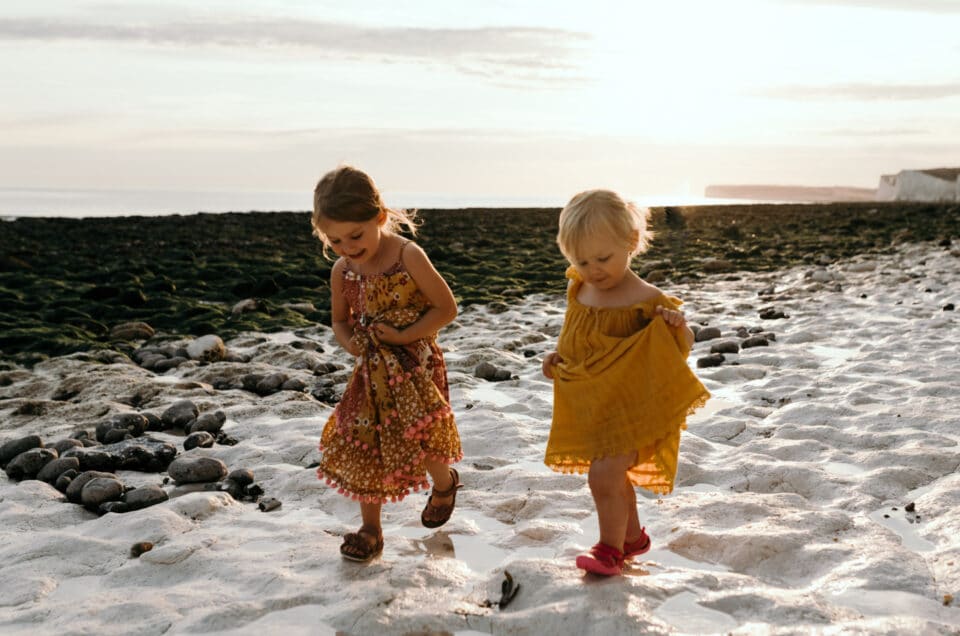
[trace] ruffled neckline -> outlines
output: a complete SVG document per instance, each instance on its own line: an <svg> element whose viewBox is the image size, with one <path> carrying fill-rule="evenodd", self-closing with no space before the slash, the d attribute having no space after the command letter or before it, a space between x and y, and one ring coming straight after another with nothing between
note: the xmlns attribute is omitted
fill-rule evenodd
<svg viewBox="0 0 960 636"><path fill-rule="evenodd" d="M628 305L613 307L603 307L587 305L577 299L577 292L583 283L583 279L579 275L574 267L570 266L567 271L567 278L571 279L574 283L568 293L568 302L578 308L588 311L599 312L597 311L610 312L632 312L638 309L655 308L660 300L666 296L662 291L658 296L646 301L642 301Z"/></svg>

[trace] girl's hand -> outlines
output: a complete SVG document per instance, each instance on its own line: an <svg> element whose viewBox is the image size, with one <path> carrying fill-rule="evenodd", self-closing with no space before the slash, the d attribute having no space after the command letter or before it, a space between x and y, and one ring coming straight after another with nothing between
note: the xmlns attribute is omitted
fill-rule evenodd
<svg viewBox="0 0 960 636"><path fill-rule="evenodd" d="M564 362L557 352L550 352L544 359L542 363L542 374L549 379L553 380L554 378L553 370L556 365Z"/></svg>
<svg viewBox="0 0 960 636"><path fill-rule="evenodd" d="M392 345L403 345L408 344L407 339L403 337L402 332L389 324L379 322L372 324L371 329L381 343Z"/></svg>
<svg viewBox="0 0 960 636"><path fill-rule="evenodd" d="M655 313L661 316L668 325L675 327L681 327L686 326L686 322L684 314L679 311L666 308L662 306L656 306Z"/></svg>

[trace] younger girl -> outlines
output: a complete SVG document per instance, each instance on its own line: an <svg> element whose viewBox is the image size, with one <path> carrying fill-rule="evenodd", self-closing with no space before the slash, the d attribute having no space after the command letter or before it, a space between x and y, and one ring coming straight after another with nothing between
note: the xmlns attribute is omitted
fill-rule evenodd
<svg viewBox="0 0 960 636"><path fill-rule="evenodd" d="M554 413L544 463L560 472L588 473L588 482L598 512L600 539L588 554L577 557L577 567L602 575L620 575L624 561L649 551L651 543L637 517L635 485L659 493L671 493L677 466L680 430L686 427L685 416L704 404L710 395L685 363L695 337L678 309L682 301L666 295L630 270L631 258L645 250L652 235L647 228L647 213L607 190L592 190L575 195L560 214L557 242L570 263L566 313L556 352L549 353L543 361L543 374L554 381Z"/></svg>
<svg viewBox="0 0 960 636"><path fill-rule="evenodd" d="M457 306L450 289L419 246L395 233L401 224L414 234L413 214L385 207L370 176L346 165L324 175L314 190L313 233L339 256L331 271L331 307L333 332L341 346L356 358L356 364L343 396L322 432L318 476L360 504L362 524L358 532L346 534L340 552L345 559L366 562L382 552L381 505L428 486L427 472L435 486L420 519L425 527L441 527L451 516L460 482L458 472L449 465L462 459L460 440L450 406L445 364L435 333L457 316Z"/></svg>

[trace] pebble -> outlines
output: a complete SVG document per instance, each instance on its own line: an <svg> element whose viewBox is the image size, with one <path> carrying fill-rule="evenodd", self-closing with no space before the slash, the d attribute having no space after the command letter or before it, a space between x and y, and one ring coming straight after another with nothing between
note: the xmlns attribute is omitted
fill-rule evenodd
<svg viewBox="0 0 960 636"><path fill-rule="evenodd" d="M724 354L717 353L715 354L711 354L697 359L697 368L705 368L714 367L722 365L725 360Z"/></svg>
<svg viewBox="0 0 960 636"><path fill-rule="evenodd" d="M5 467L5 471L9 478L16 481L35 478L38 473L50 462L58 458L56 450L45 448L33 448L29 450L21 453L12 459Z"/></svg>
<svg viewBox="0 0 960 636"><path fill-rule="evenodd" d="M160 417L166 428L186 428L192 424L199 414L199 409L191 400L181 400L176 402L164 411Z"/></svg>
<svg viewBox="0 0 960 636"><path fill-rule="evenodd" d="M195 448L209 448L213 446L215 442L213 435L205 431L196 431L187 436L183 443L184 450L191 450Z"/></svg>
<svg viewBox="0 0 960 636"><path fill-rule="evenodd" d="M127 490L123 497L123 501L126 505L128 511L139 510L168 500L169 497L166 491L159 485L147 485Z"/></svg>
<svg viewBox="0 0 960 636"><path fill-rule="evenodd" d="M123 495L126 488L122 482L114 476L110 477L96 477L88 481L83 485L80 496L81 502L87 510L98 511L100 505L106 502L119 500Z"/></svg>
<svg viewBox="0 0 960 636"><path fill-rule="evenodd" d="M223 461L210 457L194 457L182 456L177 458L168 466L167 471L169 475L177 484L214 482L222 480L227 474L227 468Z"/></svg>
<svg viewBox="0 0 960 636"><path fill-rule="evenodd" d="M34 448L38 448L43 446L42 439L37 435L29 435L24 437L18 438L7 442L0 446L0 467L4 467L15 457L22 453Z"/></svg>

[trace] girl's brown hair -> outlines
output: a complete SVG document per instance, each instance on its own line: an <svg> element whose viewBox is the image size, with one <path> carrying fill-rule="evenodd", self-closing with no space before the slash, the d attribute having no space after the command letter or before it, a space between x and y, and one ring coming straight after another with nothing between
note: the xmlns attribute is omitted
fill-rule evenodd
<svg viewBox="0 0 960 636"><path fill-rule="evenodd" d="M340 222L365 222L378 217L383 213L387 230L395 232L402 228L413 235L417 234L416 211L390 208L384 205L380 193L372 179L365 172L348 165L343 165L325 174L319 181L314 189L313 210L311 221L314 235L323 241L325 254L328 248L326 237L320 229L320 222L324 219Z"/></svg>

